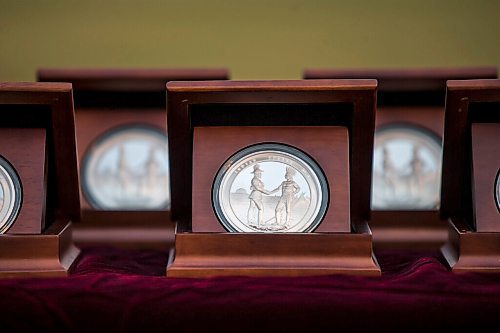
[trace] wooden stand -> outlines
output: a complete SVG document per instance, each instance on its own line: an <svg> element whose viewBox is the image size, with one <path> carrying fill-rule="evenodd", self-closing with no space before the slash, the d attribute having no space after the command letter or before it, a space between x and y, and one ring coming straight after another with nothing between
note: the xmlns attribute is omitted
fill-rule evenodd
<svg viewBox="0 0 500 333"><path fill-rule="evenodd" d="M172 187L172 217L178 221L175 243L166 271L167 277L206 277L220 275L268 276L296 276L338 274L380 275L381 271L373 253L371 231L366 222L369 215L370 170L373 139L376 81L372 80L291 80L287 81L248 81L172 82L167 85L169 128L172 143L176 148L170 150ZM226 233L213 209L211 198L212 185L217 171L234 152L264 142L287 144L302 150L319 164L329 182L329 211L316 229L310 233L276 233L268 232Z"/></svg>
<svg viewBox="0 0 500 333"><path fill-rule="evenodd" d="M23 195L19 213L11 226L4 234L0 234L0 278L64 276L69 274L80 252L73 243L72 234L72 222L77 223L80 218L80 210L78 192L78 182L72 89L71 83L0 83L0 112L2 119L0 137L5 138L0 146L0 154L10 162L18 174L23 188Z"/></svg>
<svg viewBox="0 0 500 333"><path fill-rule="evenodd" d="M0 235L0 278L27 277L40 277L63 276L68 275L71 271L80 251L72 242L71 226L71 222L67 221L57 221L48 229L43 233L38 235L12 234Z"/></svg>
<svg viewBox="0 0 500 333"><path fill-rule="evenodd" d="M441 248L442 253L453 272L466 272L470 271L481 272L500 272L500 233L496 232L474 232L464 221L457 219L453 220L449 219L449 228L448 241Z"/></svg>
<svg viewBox="0 0 500 333"><path fill-rule="evenodd" d="M496 184L495 183L500 161L498 153L500 114L500 80L450 80L447 84L443 162L442 199L440 210L441 216L449 221L448 240L440 250L453 272L500 272L500 215L495 199Z"/></svg>
<svg viewBox="0 0 500 333"><path fill-rule="evenodd" d="M372 251L372 233L365 222L365 228L355 233L323 233L265 234L237 233L176 233L176 246L167 269L167 277L207 277L216 275L279 276L327 275L332 274L367 275L380 275L380 269Z"/></svg>

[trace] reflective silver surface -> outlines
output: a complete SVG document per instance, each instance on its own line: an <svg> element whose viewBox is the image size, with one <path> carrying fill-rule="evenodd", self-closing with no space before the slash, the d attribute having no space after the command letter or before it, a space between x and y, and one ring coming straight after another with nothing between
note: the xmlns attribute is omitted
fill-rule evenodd
<svg viewBox="0 0 500 333"><path fill-rule="evenodd" d="M85 155L82 171L82 182L84 193L88 201L96 208L108 210L152 210L165 209L170 206L170 198L167 137L161 131L148 127L137 127L119 128L98 139Z"/></svg>
<svg viewBox="0 0 500 333"><path fill-rule="evenodd" d="M22 190L20 181L15 171L9 163L4 158L0 157L0 234L6 233L15 220L19 211L22 199Z"/></svg>
<svg viewBox="0 0 500 333"><path fill-rule="evenodd" d="M235 232L311 232L319 225L326 211L329 196L327 181L320 167L308 156L299 150L289 146L278 144L260 144L246 148L232 156L222 167L214 181L212 197L215 211L220 221L228 231Z"/></svg>
<svg viewBox="0 0 500 333"><path fill-rule="evenodd" d="M372 194L372 208L378 210L397 210L406 209L411 210L438 209L440 201L441 163L442 148L441 144L430 132L406 126L393 126L376 131L375 137L373 163Z"/></svg>
<svg viewBox="0 0 500 333"><path fill-rule="evenodd" d="M497 208L499 211L500 213L500 168L497 173L496 181L495 184L495 188L496 202Z"/></svg>

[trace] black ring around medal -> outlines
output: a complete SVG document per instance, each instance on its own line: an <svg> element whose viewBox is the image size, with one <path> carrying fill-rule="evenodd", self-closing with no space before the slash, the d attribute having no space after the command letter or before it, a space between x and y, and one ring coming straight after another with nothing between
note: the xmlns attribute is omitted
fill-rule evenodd
<svg viewBox="0 0 500 333"><path fill-rule="evenodd" d="M496 205L499 213L500 213L500 168L497 173L496 178L494 192L496 201Z"/></svg>
<svg viewBox="0 0 500 333"><path fill-rule="evenodd" d="M230 168L241 160L252 154L256 154L260 152L269 151L274 151L278 153L286 153L291 155L306 165L311 169L318 180L319 186L321 193L321 201L320 206L312 221L310 222L309 227L301 232L311 232L319 226L325 215L329 204L329 185L325 175L322 169L314 159L306 153L299 149L286 144L269 142L252 145L244 148L231 155L222 165L218 171L212 185L212 206L217 217L225 229L230 232L242 232L236 229L231 221L229 220L224 212L219 196L220 196L221 186Z"/></svg>
<svg viewBox="0 0 500 333"><path fill-rule="evenodd" d="M11 210L1 222L0 220L0 234L4 234L12 226L16 219L19 213L22 204L23 196L22 186L20 178L13 166L4 158L0 155L0 165L1 169L0 171L12 187L8 189L12 193L10 193L13 198L13 203L9 202L8 204L12 206ZM5 192L2 198L5 199ZM3 201L3 205L7 204Z"/></svg>

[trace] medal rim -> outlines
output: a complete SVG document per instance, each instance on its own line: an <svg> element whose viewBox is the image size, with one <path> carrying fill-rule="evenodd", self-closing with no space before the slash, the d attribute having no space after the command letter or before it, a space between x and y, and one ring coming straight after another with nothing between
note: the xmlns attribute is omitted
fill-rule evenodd
<svg viewBox="0 0 500 333"><path fill-rule="evenodd" d="M500 213L500 168L497 172L496 179L494 185L494 193L496 206L499 213Z"/></svg>
<svg viewBox="0 0 500 333"><path fill-rule="evenodd" d="M9 191L13 191L14 201L12 204L12 211L6 217L4 221L0 221L0 234L4 234L11 228L18 216L22 205L23 197L23 192L21 180L17 172L7 159L0 155L0 172L4 173L11 188L9 188Z"/></svg>
<svg viewBox="0 0 500 333"><path fill-rule="evenodd" d="M266 142L251 145L241 149L229 157L222 165L219 169L212 183L212 207L219 221L228 232L237 233L254 233L258 234L267 233L309 233L314 231L322 222L330 205L329 184L326 175L318 163L309 155L303 151L297 148L287 144L274 142ZM266 231L240 231L226 217L219 198L219 190L229 169L240 160L252 154L270 150L288 154L305 164L311 169L318 180L318 187L321 193L322 199L317 213L312 222L310 222L308 227L301 231L296 231L292 232L272 230Z"/></svg>

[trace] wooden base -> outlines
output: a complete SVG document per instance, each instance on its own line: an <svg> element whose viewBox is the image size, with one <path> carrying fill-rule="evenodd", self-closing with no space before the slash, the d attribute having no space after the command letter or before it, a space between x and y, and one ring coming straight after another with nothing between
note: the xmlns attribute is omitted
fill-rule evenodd
<svg viewBox="0 0 500 333"><path fill-rule="evenodd" d="M41 277L64 276L69 274L80 252L80 250L73 244L72 237L72 224L68 221L57 221L47 229L43 234L32 235L20 234L15 235L11 234L0 235L0 278L29 277Z"/></svg>
<svg viewBox="0 0 500 333"><path fill-rule="evenodd" d="M90 225L75 226L74 231L74 241L76 245L81 247L88 246L108 245L119 248L138 249L164 249L173 246L175 239L174 227L168 224L160 227L158 226L145 227L113 226L108 225L102 226Z"/></svg>
<svg viewBox="0 0 500 333"><path fill-rule="evenodd" d="M447 243L440 249L453 272L492 272L496 273L500 272L500 232L474 232L461 220L453 220L449 219L449 234Z"/></svg>
<svg viewBox="0 0 500 333"><path fill-rule="evenodd" d="M166 211L110 211L82 210L82 220L73 226L73 238L76 245L79 246L109 245L121 248L142 249L163 249L168 248L173 245L175 237L175 223L170 221L170 212Z"/></svg>
<svg viewBox="0 0 500 333"><path fill-rule="evenodd" d="M341 274L362 275L380 275L381 271L372 249L372 237L370 229L365 224L366 228L356 233L300 233L288 234L266 233L262 234L244 233L176 233L175 249L168 265L166 273L167 277L205 277L225 275L264 276L295 276Z"/></svg>
<svg viewBox="0 0 500 333"><path fill-rule="evenodd" d="M374 248L376 251L386 249L411 250L432 250L438 251L446 242L448 234L448 226L446 220L440 219L438 211L372 211L369 223L373 236Z"/></svg>

